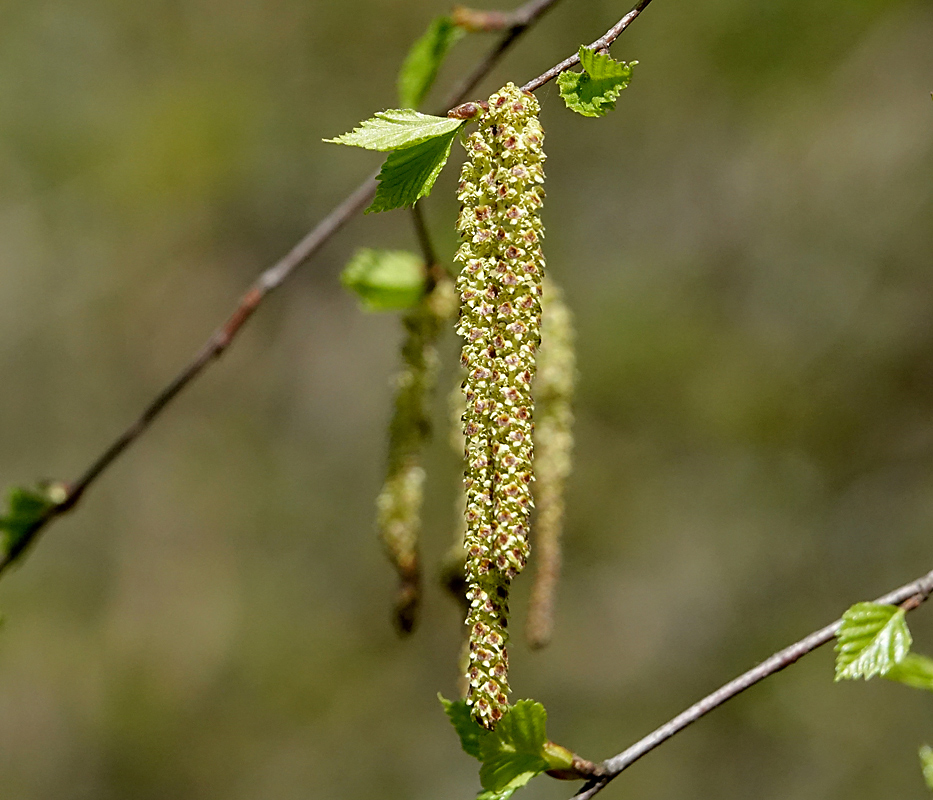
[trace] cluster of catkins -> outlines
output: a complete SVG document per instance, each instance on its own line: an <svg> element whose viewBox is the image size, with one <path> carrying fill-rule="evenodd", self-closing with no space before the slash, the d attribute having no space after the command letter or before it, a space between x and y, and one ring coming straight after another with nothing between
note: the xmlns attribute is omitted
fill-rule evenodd
<svg viewBox="0 0 933 800"><path fill-rule="evenodd" d="M463 266L457 282L462 304L458 332L463 338L462 362L468 374L464 382L465 414L466 573L470 645L467 701L477 722L492 729L508 708L508 659L506 651L509 583L527 562L533 455L532 384L540 335L540 299L544 260L540 244L544 231L538 214L543 203L543 132L537 117L539 109L536 99L510 83L489 98L487 111L479 120L479 129L465 139L468 160L462 170L458 195L462 208L457 226L463 241L455 257Z"/></svg>

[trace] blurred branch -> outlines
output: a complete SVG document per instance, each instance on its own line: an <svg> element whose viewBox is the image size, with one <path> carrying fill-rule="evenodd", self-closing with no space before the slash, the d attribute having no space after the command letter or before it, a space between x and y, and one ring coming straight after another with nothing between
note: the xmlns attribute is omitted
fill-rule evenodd
<svg viewBox="0 0 933 800"><path fill-rule="evenodd" d="M141 415L107 448L75 482L68 484L66 497L35 521L0 560L0 573L7 569L37 538L50 522L74 508L87 490L110 466L152 423L180 392L225 352L244 325L268 294L279 287L300 266L312 258L327 241L372 200L377 187L376 172L367 179L273 266L262 273L240 300L239 304L224 324L218 328L191 361L145 409ZM560 0L530 0L509 15L510 26L500 40L446 100L444 111L464 101L480 82L493 68L513 43ZM592 46L605 47L614 41L651 1L641 0L634 8ZM580 60L575 54L523 86L525 91L534 91Z"/></svg>
<svg viewBox="0 0 933 800"><path fill-rule="evenodd" d="M412 219L418 244L425 262L425 295L430 294L441 280L448 276L440 262L426 223L423 210L423 201L418 201L411 208Z"/></svg>
<svg viewBox="0 0 933 800"><path fill-rule="evenodd" d="M842 622L841 618L771 656L767 660L721 687L619 754L608 759L600 765L605 771L605 775L590 781L574 796L573 800L589 800L605 787L610 781L642 757L708 713L757 683L789 666L805 655L832 641ZM874 602L884 604L900 605L907 611L917 608L933 593L933 570L924 576L889 593Z"/></svg>

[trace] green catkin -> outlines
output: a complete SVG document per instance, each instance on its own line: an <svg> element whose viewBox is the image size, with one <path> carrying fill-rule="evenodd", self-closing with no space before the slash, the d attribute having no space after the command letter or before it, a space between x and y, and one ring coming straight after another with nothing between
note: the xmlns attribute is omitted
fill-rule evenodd
<svg viewBox="0 0 933 800"><path fill-rule="evenodd" d="M561 540L563 528L565 483L571 469L573 415L571 406L576 374L573 319L560 290L550 279L543 281L542 310L542 345L538 358L538 368L534 388L536 408L535 453L535 482L534 493L536 512L533 533L537 565L529 606L526 639L532 648L541 648L548 644L552 636L554 599L561 566Z"/></svg>
<svg viewBox="0 0 933 800"><path fill-rule="evenodd" d="M422 452L432 432L427 405L434 388L437 368L436 341L446 321L452 314L456 303L451 279L443 279L420 301L419 305L402 319L405 335L402 347L403 368L397 376L393 418L390 423L388 464L386 478L377 500L377 524L385 549L399 576L399 586L394 613L396 625L402 633L412 632L416 622L421 593L421 573L418 554L418 545L425 473L421 465Z"/></svg>
<svg viewBox="0 0 933 800"><path fill-rule="evenodd" d="M479 129L465 139L468 159L462 170L458 194L462 207L457 226L463 240L455 258L464 266L458 280L462 309L457 332L465 339L461 360L467 372L464 388L466 529L465 546L470 651L468 704L476 721L492 730L508 708L508 596L510 581L524 568L529 554L528 536L532 481L533 433L531 384L535 371L535 353L540 337L540 287L545 263L540 245L543 229L539 214L543 201L543 132L537 117L539 107L536 99L510 83L489 98L487 112L479 121Z"/></svg>

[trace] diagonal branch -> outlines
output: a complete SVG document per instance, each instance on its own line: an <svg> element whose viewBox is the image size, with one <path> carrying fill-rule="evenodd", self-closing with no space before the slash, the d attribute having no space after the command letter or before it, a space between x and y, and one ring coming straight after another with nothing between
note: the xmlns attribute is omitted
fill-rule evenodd
<svg viewBox="0 0 933 800"><path fill-rule="evenodd" d="M840 619L813 633L794 644L776 653L759 665L736 678L710 694L624 751L604 761L599 767L606 771L603 776L592 779L574 796L573 800L589 800L605 787L610 781L640 758L708 713L757 683L789 666L805 655L830 642L834 637L842 623ZM889 593L874 602L884 604L900 605L908 611L917 607L933 593L933 570L924 576Z"/></svg>
<svg viewBox="0 0 933 800"><path fill-rule="evenodd" d="M591 43L588 47L597 51L609 48L621 34L642 12L652 0L639 0L632 9L600 38ZM522 86L523 91L533 92L555 78L563 72L580 63L579 50L571 56Z"/></svg>
<svg viewBox="0 0 933 800"><path fill-rule="evenodd" d="M144 410L140 416L98 457L76 481L66 485L66 495L62 501L51 507L20 536L6 554L0 555L0 573L7 569L37 538L50 522L75 508L87 490L131 444L135 442L177 395L225 352L246 322L267 296L281 285L300 266L310 260L327 241L371 201L377 188L376 173L368 178L272 267L263 272L243 296L226 322L216 330L196 355ZM506 33L473 70L446 99L445 110L463 102L497 63L514 42L560 0L529 0L508 16ZM640 0L634 8L593 45L607 48L641 12L651 0ZM522 89L529 91L539 88L580 60L575 54L526 84Z"/></svg>

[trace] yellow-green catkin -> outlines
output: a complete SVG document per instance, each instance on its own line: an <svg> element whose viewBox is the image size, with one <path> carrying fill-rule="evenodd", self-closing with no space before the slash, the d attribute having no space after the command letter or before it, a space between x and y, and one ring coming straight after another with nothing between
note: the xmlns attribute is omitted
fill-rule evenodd
<svg viewBox="0 0 933 800"><path fill-rule="evenodd" d="M510 581L525 567L529 552L528 537L531 500L533 433L531 384L535 373L535 354L540 338L540 298L544 261L540 243L544 232L539 214L543 201L543 132L537 117L539 109L536 99L510 83L489 98L487 113L479 119L479 129L465 139L469 158L462 171L458 194L462 207L457 226L463 240L455 259L464 266L457 282L462 304L458 332L463 338L462 362L468 374L464 382L465 414L466 569L470 647L468 704L476 721L491 730L508 708L508 597Z"/></svg>
<svg viewBox="0 0 933 800"><path fill-rule="evenodd" d="M389 430L389 452L386 478L377 500L377 525L387 553L399 576L399 587L394 610L395 623L401 632L408 633L415 627L421 596L421 574L418 551L425 474L421 464L422 453L431 435L431 425L427 407L435 385L437 366L435 343L445 323L453 313L456 303L451 279L443 279L402 320L405 332L402 349L403 367L396 379L394 411Z"/></svg>
<svg viewBox="0 0 933 800"><path fill-rule="evenodd" d="M564 302L561 290L550 279L544 279L542 300L542 340L534 389L536 409L534 493L536 512L533 528L536 563L535 579L530 598L526 637L531 647L540 648L549 643L552 634L554 601L561 565L561 543L565 505L564 494L566 481L570 472L573 444L572 425L573 421L572 402L576 373L573 320L571 312Z"/></svg>

